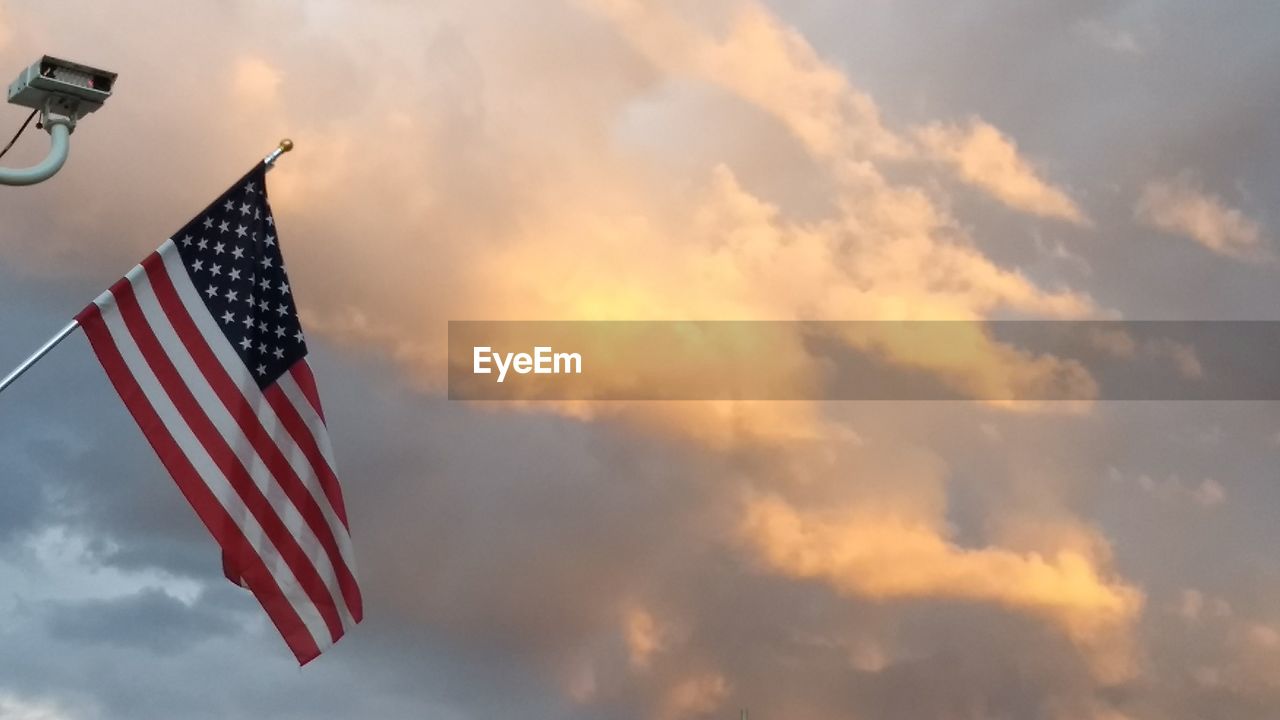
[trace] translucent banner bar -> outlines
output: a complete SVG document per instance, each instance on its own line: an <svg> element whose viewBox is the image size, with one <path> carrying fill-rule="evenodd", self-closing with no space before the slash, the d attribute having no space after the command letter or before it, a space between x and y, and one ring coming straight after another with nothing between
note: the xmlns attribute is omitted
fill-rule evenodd
<svg viewBox="0 0 1280 720"><path fill-rule="evenodd" d="M693 321L573 322L456 322L449 323L449 398L458 400L583 401L712 400L963 400L993 401L1186 400L1280 400L1280 321L980 321L842 322Z"/></svg>

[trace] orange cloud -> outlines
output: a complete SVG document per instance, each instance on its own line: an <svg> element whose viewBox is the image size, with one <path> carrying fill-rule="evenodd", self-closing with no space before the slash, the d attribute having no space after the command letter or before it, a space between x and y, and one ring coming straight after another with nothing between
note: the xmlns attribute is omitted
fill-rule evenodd
<svg viewBox="0 0 1280 720"><path fill-rule="evenodd" d="M825 582L841 593L879 600L919 599L958 600L995 604L1045 619L1055 625L1087 652L1096 674L1111 681L1126 678L1136 672L1129 635L1144 603L1140 591L1108 575L1097 559L1078 549L1063 549L1052 555L1013 552L999 547L959 548L933 526L884 514L868 514L853 510L843 513L801 511L773 495L749 499L741 530L744 539L767 567L782 574Z"/></svg>
<svg viewBox="0 0 1280 720"><path fill-rule="evenodd" d="M631 667L637 670L644 670L648 669L655 654L661 650L665 643L664 633L655 617L645 609L638 607L631 607L624 614L624 629Z"/></svg>
<svg viewBox="0 0 1280 720"><path fill-rule="evenodd" d="M1028 161L1021 156L1015 143L998 129L975 118L966 126L932 124L919 129L916 136L927 154L951 165L962 180L983 190L1010 207L1030 214L1063 220L1079 225L1088 225L1089 221L1083 212L1065 192L1045 182Z"/></svg>
<svg viewBox="0 0 1280 720"><path fill-rule="evenodd" d="M726 698L730 690L727 680L720 673L711 672L693 675L677 683L667 691L660 710L656 716L657 720L681 720L685 718L708 716L719 708Z"/></svg>

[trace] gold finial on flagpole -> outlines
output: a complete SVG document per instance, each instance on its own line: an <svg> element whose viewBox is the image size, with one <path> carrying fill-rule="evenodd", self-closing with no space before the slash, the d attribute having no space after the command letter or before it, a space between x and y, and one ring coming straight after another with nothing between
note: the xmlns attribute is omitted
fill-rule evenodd
<svg viewBox="0 0 1280 720"><path fill-rule="evenodd" d="M292 140L288 138L284 138L279 143L277 147L264 159L264 163L269 167L273 165L278 158L283 154L289 152L294 148L294 144Z"/></svg>

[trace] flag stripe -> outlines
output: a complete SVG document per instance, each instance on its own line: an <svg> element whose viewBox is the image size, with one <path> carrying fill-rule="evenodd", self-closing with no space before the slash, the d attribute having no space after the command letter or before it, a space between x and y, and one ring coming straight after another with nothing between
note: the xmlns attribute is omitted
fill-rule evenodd
<svg viewBox="0 0 1280 720"><path fill-rule="evenodd" d="M314 495L288 461L277 441L288 440L287 436L274 438L268 434L260 415L265 408L256 385L251 382L236 384L197 328L193 316L181 302L160 254L155 254L143 262L149 280L148 287L166 318L152 319L152 325L172 328L179 341L174 346L186 348L188 356L198 371L187 381L192 385L207 384L229 414L230 422L222 428L223 434L232 438L238 431L254 450L256 459L264 460L270 475L258 474L259 482L264 484L274 480L286 495L289 506L286 510L301 518L309 532L290 523L290 528L297 536L317 541L325 556L325 563L315 563L323 576L329 579L330 571L337 587L329 586L333 596L343 598L344 624L353 624L353 617L359 617L361 599L354 575L348 566L350 552L346 542L345 531L337 532ZM258 395L258 402L250 402L245 395ZM179 353L170 351L177 358Z"/></svg>
<svg viewBox="0 0 1280 720"><path fill-rule="evenodd" d="M304 437L305 442L298 442L298 428L288 428L276 411L274 403L267 406L258 406L260 418L272 436L279 439L283 433L296 440L292 443L280 442L282 448L287 446L286 455L299 475L310 480L315 480L319 487L308 486L319 502L323 495L326 514L333 512L343 525L340 541L349 542L346 529L347 522L340 489L333 469L328 436L322 424L312 427L309 436ZM201 334L209 340L209 346L222 365L235 377L248 372L210 315L197 311L190 314ZM188 308L202 308L199 295L180 259L173 251L173 243L169 242L162 246L159 252L174 288L181 302ZM280 376L277 385L289 385L290 372ZM247 386L256 384L247 379L240 383L248 394L253 391ZM348 559L348 566L355 572L348 549L344 554ZM306 413L305 404L294 400L294 404L304 406L302 412Z"/></svg>
<svg viewBox="0 0 1280 720"><path fill-rule="evenodd" d="M343 627L335 602L318 571L307 557L299 542L276 512L212 421L174 366L170 356L159 343L137 304L131 284L126 284L113 292L120 315L145 361L214 464L234 489L243 505L265 531L269 540L319 612L333 639L341 638Z"/></svg>
<svg viewBox="0 0 1280 720"><path fill-rule="evenodd" d="M337 512L342 523L346 526L346 512L342 494L335 473L336 469L330 439L323 416L316 412L312 403L304 397L306 391L297 382L294 372L303 368L309 376L311 370L305 358L278 380L275 386L283 393L296 410L303 426L310 435L310 440L315 444L316 450L325 462L325 467L328 471L319 476L324 492Z"/></svg>
<svg viewBox="0 0 1280 720"><path fill-rule="evenodd" d="M329 466L324 453L311 430L307 425L295 404L291 402L278 383L262 392L286 429L316 470L321 487L344 526L348 525L336 476Z"/></svg>
<svg viewBox="0 0 1280 720"><path fill-rule="evenodd" d="M303 368L310 373L309 363L305 358L279 379L276 385L298 412L304 426L309 431L319 453L331 470L336 472L336 464L333 459L333 454L325 419L315 411L314 406L305 396L305 392L296 380L294 372ZM326 495L330 495L330 488L337 507L342 508L342 495L335 479L331 488L326 487ZM340 514L345 519L345 508Z"/></svg>
<svg viewBox="0 0 1280 720"><path fill-rule="evenodd" d="M312 372L308 364L305 360L291 367L290 373L317 416L324 422L324 414L319 396L318 389Z"/></svg>
<svg viewBox="0 0 1280 720"><path fill-rule="evenodd" d="M320 648L296 604L289 599L259 550L222 502L214 488L198 470L169 429L186 426L180 420L174 423L172 407L164 418L150 398L158 392L147 393L142 386L143 373L136 372L125 359L110 330L99 305L95 303L86 308L77 318L110 380L161 461L201 520L222 547L235 555L255 587L254 594L300 663L305 663L319 655Z"/></svg>
<svg viewBox="0 0 1280 720"><path fill-rule="evenodd" d="M297 538L320 573L334 598L358 596L356 583L333 535L333 529L315 499L288 463L275 438L269 436L252 405L263 406L257 386L251 382L241 390L218 362L209 346L196 329L190 314L179 304L164 265L158 256L151 256L142 263L150 282L135 282L134 290L146 317L175 362L183 378L202 400L222 434L232 441L231 445L290 530ZM346 602L337 607L343 614L343 625L354 624ZM258 403L251 403L245 396L259 394ZM285 495L271 485L279 481Z"/></svg>
<svg viewBox="0 0 1280 720"><path fill-rule="evenodd" d="M326 519L336 535L345 562L351 574L355 573L354 556L351 550L348 526L341 494L334 471L328 435L321 423L307 425L311 432L299 428L297 423L286 423L276 410L281 407L268 397L274 387L291 388L291 373L286 373L266 392L256 391L256 384L247 375L248 371L208 313L203 311L199 295L171 241L163 245L158 252L179 302L187 308L196 308L189 316L202 336L208 340L208 347L221 365L234 378L238 376L243 379L237 383L246 394L252 397L259 419L281 449L298 475L306 480L307 487L324 512ZM289 404L295 405L303 416L314 417L307 402L294 394ZM348 607L357 621L362 617L358 595ZM266 397L267 403L256 402L259 397ZM307 362L304 358L294 365Z"/></svg>
<svg viewBox="0 0 1280 720"><path fill-rule="evenodd" d="M309 363L305 358L279 379L275 386L286 396L298 413L302 423L309 432L318 452L325 461L328 472L321 473L320 480L324 491L345 527L348 521L342 494L335 474L336 468L322 407Z"/></svg>

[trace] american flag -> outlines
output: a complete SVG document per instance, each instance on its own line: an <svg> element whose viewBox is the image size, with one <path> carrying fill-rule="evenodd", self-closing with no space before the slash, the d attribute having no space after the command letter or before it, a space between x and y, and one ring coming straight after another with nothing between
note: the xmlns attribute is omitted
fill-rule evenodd
<svg viewBox="0 0 1280 720"><path fill-rule="evenodd" d="M362 598L356 579L347 519L322 409L266 193L264 161L76 316L107 375L167 470L222 550L226 574L253 592L301 665L311 661L362 618Z"/></svg>

